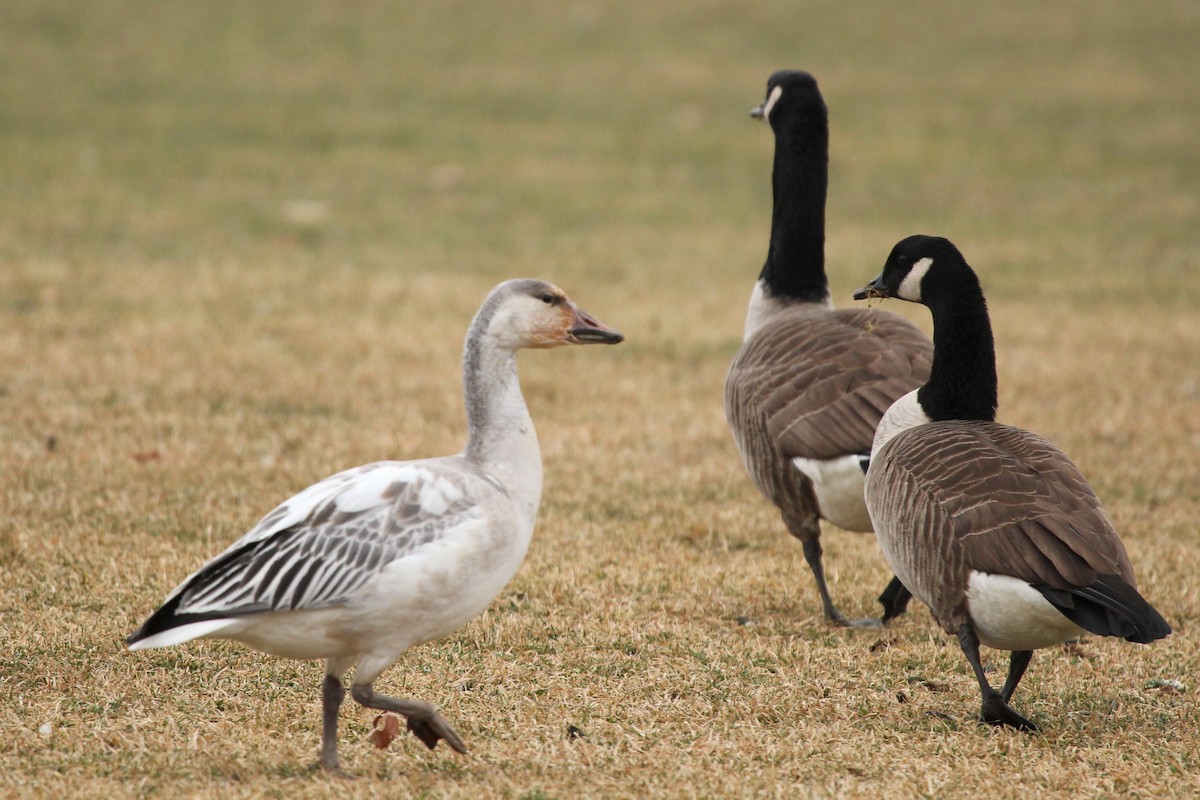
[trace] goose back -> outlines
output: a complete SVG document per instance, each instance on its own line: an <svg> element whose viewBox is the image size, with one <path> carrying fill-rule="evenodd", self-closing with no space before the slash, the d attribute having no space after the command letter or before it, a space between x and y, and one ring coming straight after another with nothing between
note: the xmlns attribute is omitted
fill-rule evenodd
<svg viewBox="0 0 1200 800"><path fill-rule="evenodd" d="M867 503L882 549L906 587L930 607L946 631L956 632L968 616L968 588L972 572L1010 576L1037 587L1066 591L1092 586L1101 575L1117 575L1131 587L1137 587L1132 567L1111 520L1081 472L1059 448L1035 434L1003 424L970 420L936 422L901 432L875 453L866 480Z"/></svg>
<svg viewBox="0 0 1200 800"><path fill-rule="evenodd" d="M726 380L725 403L728 421L747 471L760 491L773 502L791 498L792 505L803 501L795 487L798 476L792 465L792 459L832 459L870 451L877 423L894 400L928 379L932 353L930 342L916 327L898 315L873 309L831 309L801 304L780 315L745 342L732 364Z"/></svg>

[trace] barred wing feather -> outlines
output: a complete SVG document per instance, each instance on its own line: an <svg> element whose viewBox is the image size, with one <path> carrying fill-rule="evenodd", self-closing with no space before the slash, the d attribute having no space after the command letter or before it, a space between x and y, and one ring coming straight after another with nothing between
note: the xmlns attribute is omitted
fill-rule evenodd
<svg viewBox="0 0 1200 800"><path fill-rule="evenodd" d="M252 530L182 583L131 640L141 639L159 631L198 621L274 611L324 608L342 604L390 563L438 539L482 513L461 470L439 469L433 464L382 462L338 473L297 494L265 516Z"/></svg>

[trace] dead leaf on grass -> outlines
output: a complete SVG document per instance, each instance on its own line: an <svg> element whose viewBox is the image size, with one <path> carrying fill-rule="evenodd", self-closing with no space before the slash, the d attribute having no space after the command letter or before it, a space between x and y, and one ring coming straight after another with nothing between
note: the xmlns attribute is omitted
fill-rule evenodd
<svg viewBox="0 0 1200 800"><path fill-rule="evenodd" d="M377 749L383 750L388 748L390 744L400 733L400 717L392 712L385 712L378 715L373 722L373 729L370 735L371 740Z"/></svg>

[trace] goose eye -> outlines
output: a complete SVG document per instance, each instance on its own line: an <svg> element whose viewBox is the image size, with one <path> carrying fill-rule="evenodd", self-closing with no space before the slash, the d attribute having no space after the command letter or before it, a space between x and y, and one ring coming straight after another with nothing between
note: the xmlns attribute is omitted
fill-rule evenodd
<svg viewBox="0 0 1200 800"><path fill-rule="evenodd" d="M906 254L902 254L898 257L897 261L899 265L905 265L909 263L909 258Z"/></svg>
<svg viewBox="0 0 1200 800"><path fill-rule="evenodd" d="M555 302L555 296L550 293L543 293L539 299L546 304L551 305Z"/></svg>

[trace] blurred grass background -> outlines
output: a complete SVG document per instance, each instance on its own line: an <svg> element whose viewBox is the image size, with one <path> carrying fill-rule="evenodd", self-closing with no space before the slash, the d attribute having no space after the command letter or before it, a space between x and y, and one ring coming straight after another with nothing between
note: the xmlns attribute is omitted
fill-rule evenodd
<svg viewBox="0 0 1200 800"><path fill-rule="evenodd" d="M347 766L417 794L507 797L893 795L1187 796L1197 791L1196 519L1200 516L1200 224L1200 6L1192 2L638 3L147 2L10 0L0 5L0 464L0 690L13 699L0 713L0 787L17 795L120 793L231 796L370 794L379 785L309 776L318 736L317 670L206 642L151 656L124 654L119 642L177 581L291 492L350 464L451 452L462 444L457 355L468 319L492 283L518 274L550 278L629 339L621 348L525 355L521 372L546 455L546 500L528 564L491 612L456 638L412 652L385 676L384 691L421 696L439 705L476 753L468 762L409 743L380 756L364 744L368 715L342 713ZM971 723L978 696L964 662L920 608L882 636L826 629L799 550L748 484L724 428L720 383L739 340L745 303L767 247L771 135L748 117L773 69L812 70L830 106L832 150L827 254L836 303L874 275L894 241L916 231L950 236L982 274L998 334L1002 418L1046 434L1079 461L1124 533L1146 592L1178 631L1149 650L1106 641L1038 655L1016 702L1048 730L1041 738L990 732ZM848 613L868 613L886 574L871 537L827 536L833 591ZM1183 695L1145 689L1153 678L1183 679ZM951 686L949 694L924 692L914 674ZM586 742L563 741L568 722L588 731ZM890 305L926 326L922 312Z"/></svg>

